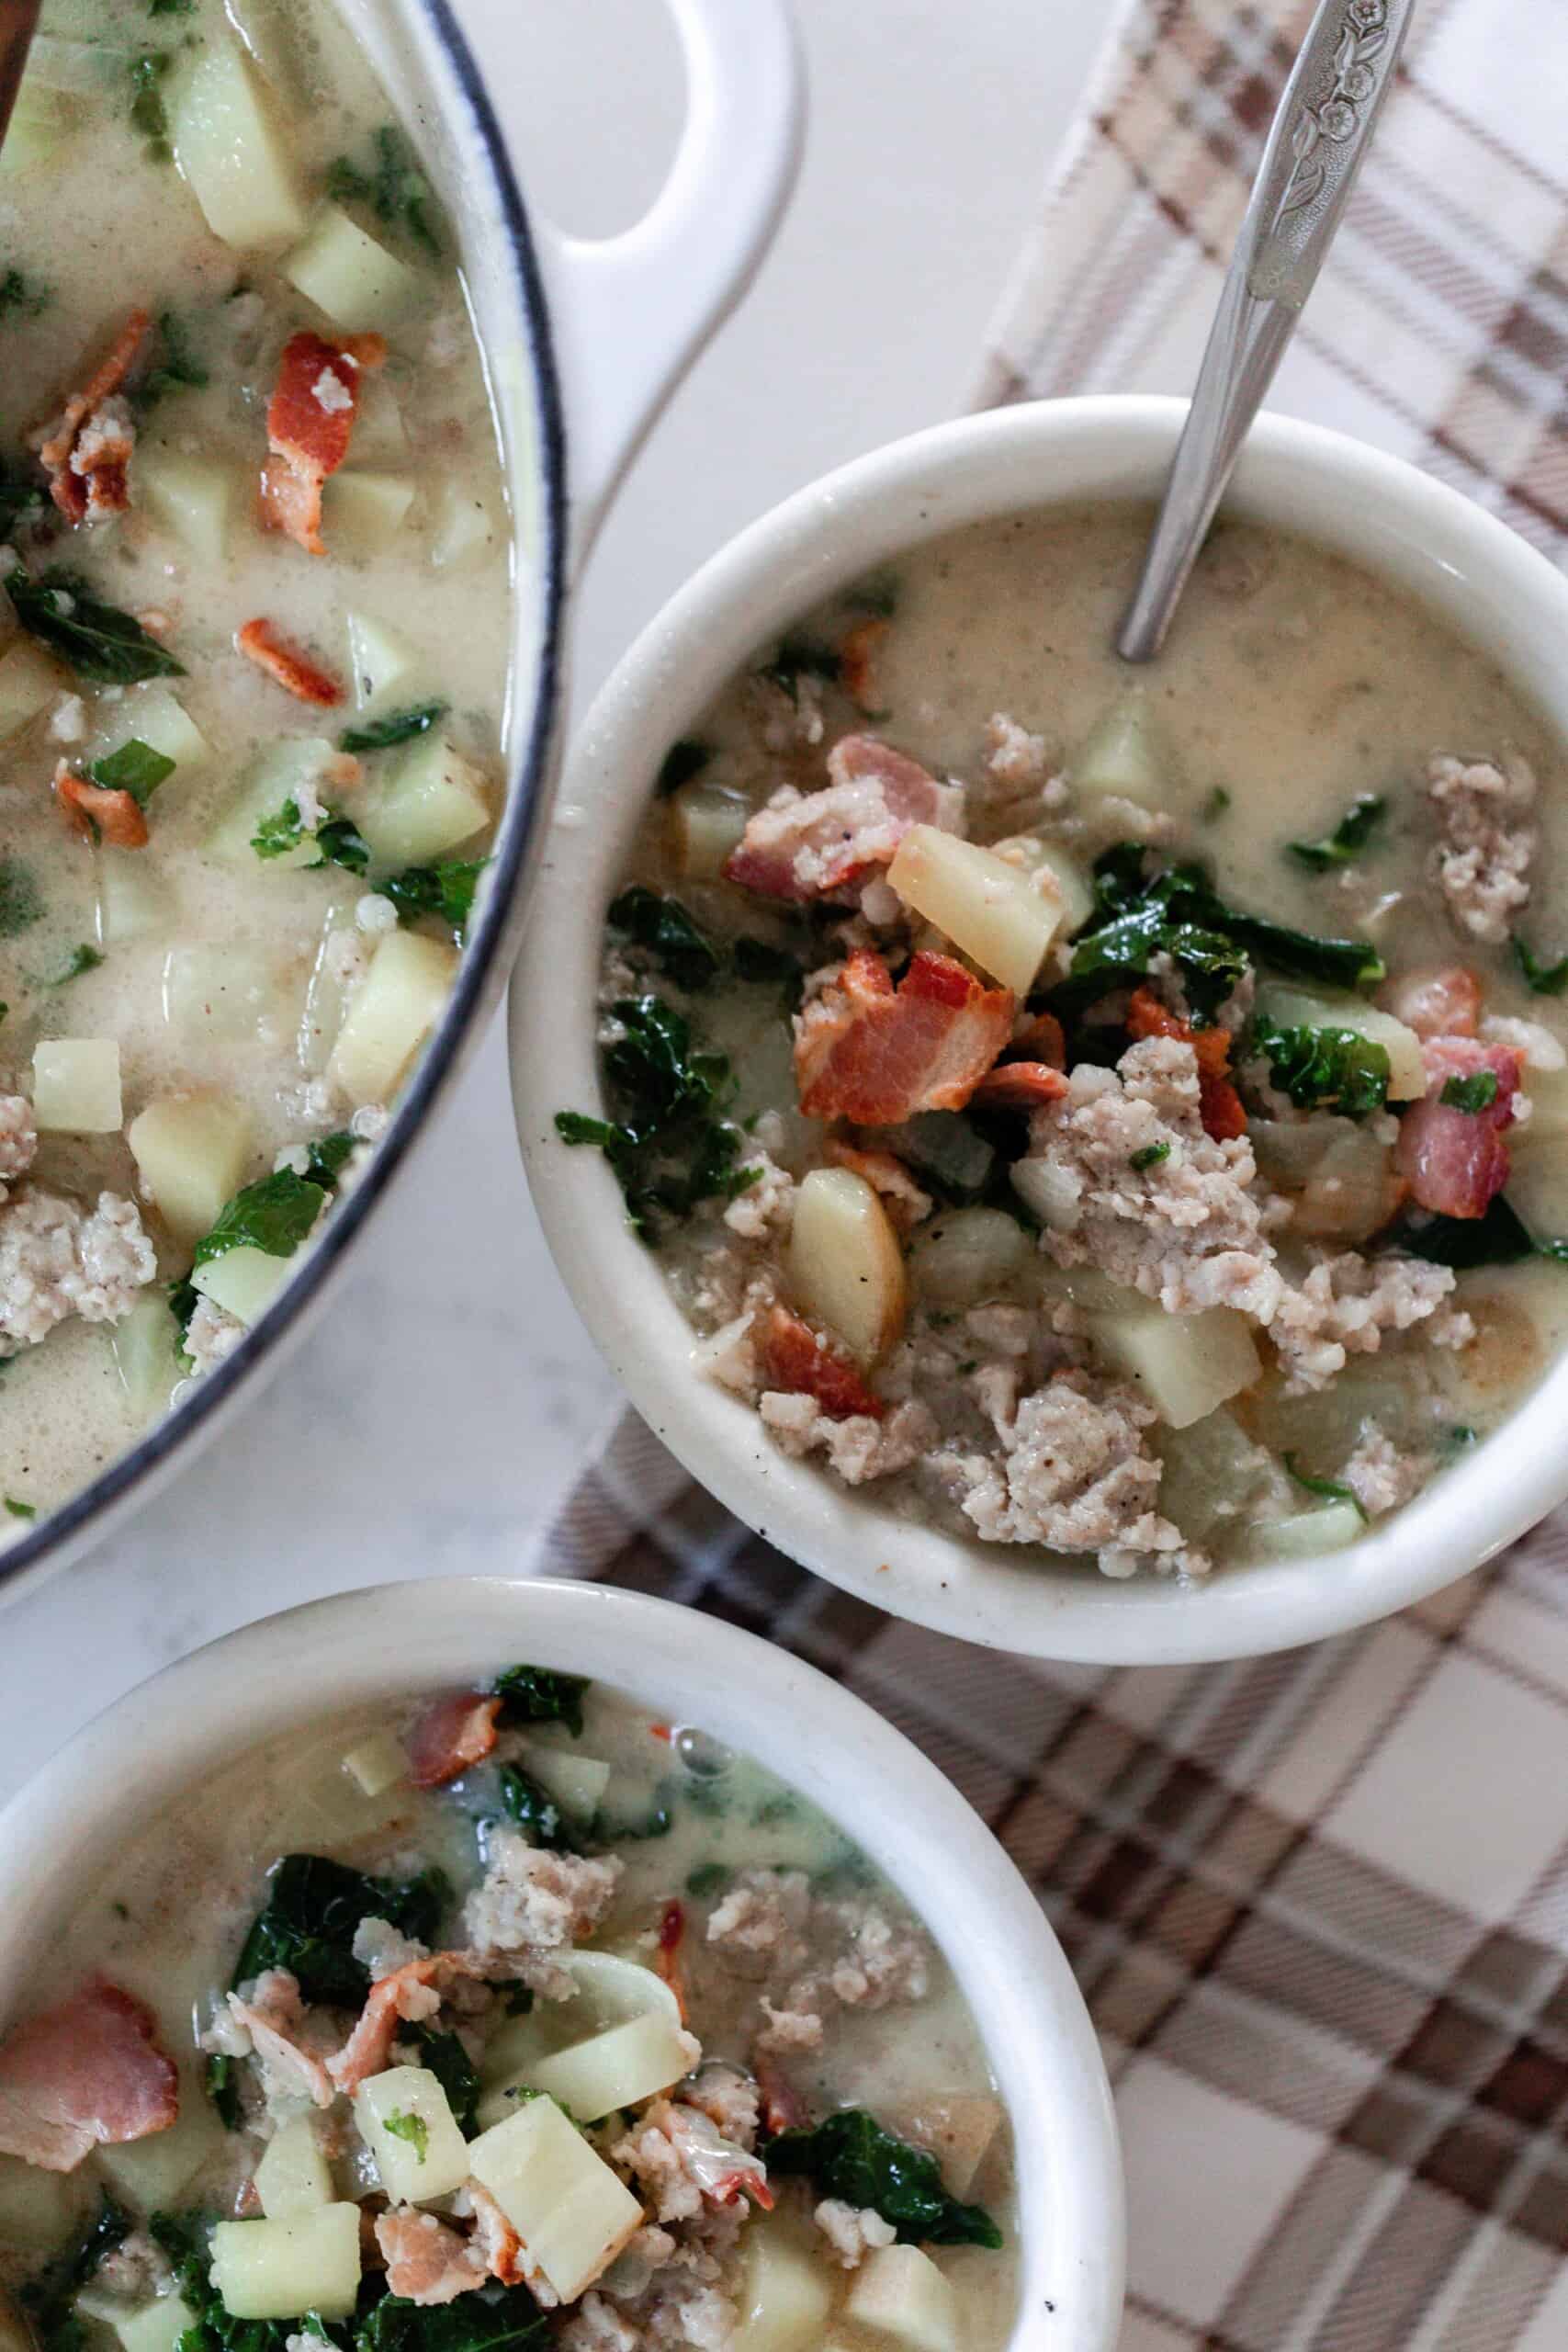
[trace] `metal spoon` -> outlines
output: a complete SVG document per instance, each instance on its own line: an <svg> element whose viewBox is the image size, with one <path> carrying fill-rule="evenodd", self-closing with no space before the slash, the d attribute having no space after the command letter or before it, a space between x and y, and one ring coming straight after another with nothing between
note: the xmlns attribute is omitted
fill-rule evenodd
<svg viewBox="0 0 1568 2352"><path fill-rule="evenodd" d="M3 143L39 17L42 0L0 0L0 145Z"/></svg>
<svg viewBox="0 0 1568 2352"><path fill-rule="evenodd" d="M1190 410L1138 584L1117 635L1117 651L1129 662L1145 662L1156 656L1251 424L1324 261L1394 74L1416 0L1322 0L1276 113L1226 278Z"/></svg>

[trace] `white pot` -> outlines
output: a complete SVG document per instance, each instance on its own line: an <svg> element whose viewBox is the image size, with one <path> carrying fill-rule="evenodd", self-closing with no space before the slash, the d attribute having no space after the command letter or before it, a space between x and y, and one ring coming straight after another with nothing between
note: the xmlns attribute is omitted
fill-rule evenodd
<svg viewBox="0 0 1568 2352"><path fill-rule="evenodd" d="M82 1732L0 1815L0 2024L69 1972L61 1938L103 1868L164 1807L250 1745L367 1702L488 1680L517 1657L606 1681L671 1719L694 1722L760 1761L833 1817L901 1891L942 1947L972 2008L1011 2119L1018 2157L1021 2315L1009 2352L1113 2352L1121 2311L1123 2245L1121 2177L1111 2098L1093 2030L1058 1944L1011 1862L941 1772L859 1700L801 1661L728 1624L662 1601L582 1584L466 1579L346 1594L268 1618L197 1652L141 1685Z"/></svg>
<svg viewBox="0 0 1568 2352"><path fill-rule="evenodd" d="M529 211L520 187L526 148L508 141L507 91L528 66L513 0L460 0L496 69L487 86L450 0L336 0L409 125L457 236L499 413L513 531L516 614L503 740L509 791L492 856L492 888L472 930L451 1001L364 1181L336 1206L321 1242L243 1343L177 1408L87 1487L7 1546L0 1562L0 1602L18 1596L141 1503L246 1401L315 1312L358 1234L435 1114L499 993L517 945L538 824L555 785L569 590L622 474L673 385L742 291L767 245L793 181L801 142L804 86L787 0L667 0L683 50L687 120L663 190L640 223L605 242L570 238Z"/></svg>
<svg viewBox="0 0 1568 2352"><path fill-rule="evenodd" d="M561 1145L552 1121L562 1106L592 1111L601 1100L593 1035L602 925L662 755L761 645L835 590L939 534L1028 509L1156 495L1187 411L1175 400L1100 398L1043 403L964 419L873 453L799 493L750 527L703 569L645 632L597 700L576 746L541 867L510 1008L514 1101L532 1188L552 1250L586 1323L642 1414L686 1467L739 1517L798 1561L882 1608L957 1635L1033 1656L1111 1663L1190 1662L1262 1653L1380 1618L1473 1568L1568 1496L1568 1364L1559 1364L1502 1430L1355 1546L1314 1559L1226 1570L1192 1590L1154 1577L1109 1583L1091 1569L1021 1564L1015 1554L912 1524L880 1506L874 1486L852 1492L775 1450L752 1410L692 1370L692 1337L651 1256L627 1230L615 1181L599 1155ZM1336 434L1266 415L1250 435L1226 511L1310 536L1413 591L1494 657L1568 737L1568 582L1499 521L1412 468Z"/></svg>

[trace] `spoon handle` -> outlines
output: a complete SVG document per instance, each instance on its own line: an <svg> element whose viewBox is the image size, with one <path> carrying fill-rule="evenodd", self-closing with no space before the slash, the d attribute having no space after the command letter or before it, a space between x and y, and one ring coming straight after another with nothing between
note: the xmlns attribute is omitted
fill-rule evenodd
<svg viewBox="0 0 1568 2352"><path fill-rule="evenodd" d="M0 0L0 143L4 141L40 12L41 0Z"/></svg>
<svg viewBox="0 0 1568 2352"><path fill-rule="evenodd" d="M1116 650L1130 663L1156 657L1251 425L1328 250L1382 105L1391 88L1416 0L1321 0L1275 116L1221 296L1219 307L1137 588L1120 628Z"/></svg>

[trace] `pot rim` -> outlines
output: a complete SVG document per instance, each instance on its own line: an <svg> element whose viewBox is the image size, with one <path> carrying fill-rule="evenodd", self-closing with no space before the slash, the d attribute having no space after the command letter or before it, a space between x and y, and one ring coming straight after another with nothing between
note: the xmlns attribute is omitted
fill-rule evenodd
<svg viewBox="0 0 1568 2352"><path fill-rule="evenodd" d="M679 1711L762 1761L840 1823L901 1891L944 1951L970 2004L1015 2127L1021 2213L1047 2214L1047 2226L1021 2237L1021 2306L1010 2352L1113 2352L1122 2301L1123 2233L1121 2167L1109 2084L1088 2010L1053 1931L1013 1863L941 1770L852 1690L756 1634L665 1600L564 1579L464 1578L367 1588L301 1605L230 1634L152 1676L87 1724L0 1814L0 1879L8 1897L0 1928L0 2008L28 1980L27 1956L57 1939L91 1875L120 1850L129 1829L247 1745L362 1702L491 1677L507 1653L609 1681L662 1713Z"/></svg>
<svg viewBox="0 0 1568 2352"><path fill-rule="evenodd" d="M1477 1566L1568 1496L1568 1457L1558 1434L1568 1399L1568 1354L1496 1431L1390 1521L1337 1554L1220 1572L1207 1587L1183 1589L1156 1577L1112 1584L1091 1570L1045 1569L901 1518L771 1447L752 1410L691 1370L692 1337L651 1257L626 1229L615 1181L598 1155L565 1148L553 1132L555 1110L599 1106L593 1012L601 923L661 756L755 650L832 590L948 529L1030 509L1156 495L1187 413L1186 401L1134 394L1042 402L958 419L873 452L805 489L742 532L676 594L622 662L581 729L558 799L569 826L553 826L509 1003L514 1107L533 1196L557 1264L593 1338L658 1436L722 1503L795 1559L877 1606L949 1634L1034 1656L1103 1664L1196 1662L1261 1654L1373 1622ZM1409 465L1326 429L1266 413L1250 435L1226 506L1339 549L1418 594L1493 655L1568 736L1568 689L1554 652L1568 633L1568 581L1505 524ZM532 1020L530 1001L548 1001L548 1023Z"/></svg>

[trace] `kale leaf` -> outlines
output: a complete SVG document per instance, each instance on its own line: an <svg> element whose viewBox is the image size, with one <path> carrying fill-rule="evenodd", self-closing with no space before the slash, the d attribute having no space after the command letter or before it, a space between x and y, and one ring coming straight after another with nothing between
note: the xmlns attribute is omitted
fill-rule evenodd
<svg viewBox="0 0 1568 2352"><path fill-rule="evenodd" d="M625 1194L629 1222L643 1239L655 1240L666 1220L683 1220L701 1201L712 1197L733 1198L755 1181L756 1170L738 1166L742 1142L739 1131L720 1114L734 1087L728 1057L696 1048L687 1019L659 996L617 1001L611 1009L623 1033L603 1050L603 1064L615 1116L604 1120L569 1111L556 1114L556 1129L568 1145L593 1145L604 1150Z"/></svg>
<svg viewBox="0 0 1568 2352"><path fill-rule="evenodd" d="M1252 1044L1269 1062L1272 1083L1299 1109L1328 1108L1351 1120L1360 1119L1382 1108L1386 1101L1391 1070L1387 1047L1349 1027L1304 1024L1283 1028L1260 1014L1253 1024Z"/></svg>
<svg viewBox="0 0 1568 2352"><path fill-rule="evenodd" d="M446 2305L422 2305L399 2296L386 2295L358 2324L355 2352L543 2352L549 2339L549 2324L526 2288L487 2286L461 2294Z"/></svg>
<svg viewBox="0 0 1568 2352"><path fill-rule="evenodd" d="M781 638L773 660L760 668L757 673L778 687L794 703L798 701L801 679L810 678L828 684L838 681L842 668L840 652L827 641L806 631L793 629Z"/></svg>
<svg viewBox="0 0 1568 2352"><path fill-rule="evenodd" d="M843 2109L815 2126L786 2131L772 2139L764 2149L770 2173L808 2175L819 2198L844 2199L858 2209L871 2208L895 2226L899 2242L943 2245L971 2244L996 2250L1003 2245L1002 2232L983 2207L960 2203L943 2189L937 2158L890 2133L864 2109Z"/></svg>
<svg viewBox="0 0 1568 2352"><path fill-rule="evenodd" d="M303 823L298 802L291 795L273 812L260 820L250 844L258 857L267 860L285 854L299 845L303 836Z"/></svg>
<svg viewBox="0 0 1568 2352"><path fill-rule="evenodd" d="M590 1679L524 1663L505 1668L491 1687L491 1694L502 1700L499 1722L509 1726L525 1723L561 1722L574 1738L581 1736L583 1729L583 1695L591 1687Z"/></svg>
<svg viewBox="0 0 1568 2352"><path fill-rule="evenodd" d="M149 159L160 162L171 162L173 152L162 85L175 60L168 51L150 51L134 58L128 68L132 94L130 110L130 124L143 136Z"/></svg>
<svg viewBox="0 0 1568 2352"><path fill-rule="evenodd" d="M6 576L5 585L20 625L65 662L77 676L100 684L139 684L153 677L186 675L184 666L127 613L96 598L78 573L56 568L34 579L17 570Z"/></svg>
<svg viewBox="0 0 1568 2352"><path fill-rule="evenodd" d="M310 870L332 865L355 874L364 874L367 869L370 854L368 846L351 820L341 816L328 816L318 827L314 838L319 854Z"/></svg>
<svg viewBox="0 0 1568 2352"><path fill-rule="evenodd" d="M51 290L29 279L18 267L7 266L0 275L0 322L17 318L37 316L45 309L51 299Z"/></svg>
<svg viewBox="0 0 1568 2352"><path fill-rule="evenodd" d="M210 379L208 368L195 357L183 324L175 313L168 311L161 313L157 322L159 356L156 363L141 380L133 396L137 408L144 413L169 393L184 389L206 389Z"/></svg>
<svg viewBox="0 0 1568 2352"><path fill-rule="evenodd" d="M450 860L404 869L377 884L379 893L392 900L401 921L410 922L423 916L435 916L461 934L470 919L479 879L489 861L482 859L470 861Z"/></svg>
<svg viewBox="0 0 1568 2352"><path fill-rule="evenodd" d="M278 1259L291 1256L315 1226L330 1188L321 1182L285 1167L243 1188L225 1205L210 1230L196 1246L192 1264L197 1267L241 1247L251 1247Z"/></svg>
<svg viewBox="0 0 1568 2352"><path fill-rule="evenodd" d="M231 2131L239 2130L243 2116L237 2076L237 2062L231 2054L220 2053L209 2057L205 2071L205 2086L209 2102L226 2129Z"/></svg>
<svg viewBox="0 0 1568 2352"><path fill-rule="evenodd" d="M1506 1264L1536 1256L1568 1264L1568 1238L1535 1239L1502 1194L1498 1194L1478 1218L1460 1218L1443 1216L1409 1215L1391 1236L1399 1248L1412 1255L1461 1271L1491 1264Z"/></svg>
<svg viewBox="0 0 1568 2352"><path fill-rule="evenodd" d="M72 2308L74 2295L95 2277L104 2258L124 2242L133 2227L131 2216L107 2191L102 2193L97 2213L82 2236L19 2290L18 2298L45 2352L80 2352L86 2342L86 2331Z"/></svg>
<svg viewBox="0 0 1568 2352"><path fill-rule="evenodd" d="M131 738L115 752L91 763L87 772L94 782L107 790L129 792L139 807L145 808L154 790L175 772L176 762L137 738Z"/></svg>
<svg viewBox="0 0 1568 2352"><path fill-rule="evenodd" d="M722 957L711 943L698 929L679 900L635 884L620 893L608 908L608 922L613 928L625 933L637 945L647 950L668 978L689 993L706 989L722 970Z"/></svg>
<svg viewBox="0 0 1568 2352"><path fill-rule="evenodd" d="M439 258L444 249L434 193L400 130L389 124L378 128L373 139L373 163L368 172L344 155L329 165L325 190L335 201L366 204L384 225L400 229L431 257Z"/></svg>
<svg viewBox="0 0 1568 2352"><path fill-rule="evenodd" d="M714 758L713 748L697 739L682 738L672 744L659 769L655 786L656 797L668 797L704 771Z"/></svg>
<svg viewBox="0 0 1568 2352"><path fill-rule="evenodd" d="M0 459L0 541L9 537L20 525L37 520L44 512L43 494L34 478L13 470Z"/></svg>
<svg viewBox="0 0 1568 2352"><path fill-rule="evenodd" d="M30 976L37 987L52 989L62 987L103 965L105 958L99 951L87 943L80 943L70 954L61 969L53 974Z"/></svg>
<svg viewBox="0 0 1568 2352"><path fill-rule="evenodd" d="M417 2021L400 2025L399 2039L417 2044L422 2052L423 2064L439 2080L459 2129L468 2137L476 2132L479 2084L476 2071L457 2034Z"/></svg>
<svg viewBox="0 0 1568 2352"><path fill-rule="evenodd" d="M341 751L354 754L371 753L406 742L423 734L447 714L450 705L438 699L406 708L344 731L338 740Z"/></svg>
<svg viewBox="0 0 1568 2352"><path fill-rule="evenodd" d="M298 1978L304 1999L357 2007L370 1985L368 1971L352 1955L352 1940L361 1919L375 1916L425 1944L434 1944L440 1917L452 1898L446 1874L434 1867L403 1883L364 1874L328 1858L302 1852L283 1856L270 1872L268 1900L250 1926L237 1962L232 1982L239 1986L274 1966L288 1969Z"/></svg>
<svg viewBox="0 0 1568 2352"><path fill-rule="evenodd" d="M526 1833L536 1846L556 1852L571 1853L579 1850L568 1830L561 1806L529 1775L515 1764L502 1765L500 1774L503 1806L510 1819Z"/></svg>
<svg viewBox="0 0 1568 2352"><path fill-rule="evenodd" d="M1446 1080L1438 1099L1442 1104L1472 1115L1481 1114L1495 1103L1499 1090L1496 1074L1488 1068L1464 1076L1452 1076Z"/></svg>
<svg viewBox="0 0 1568 2352"><path fill-rule="evenodd" d="M1350 805L1330 834L1311 842L1292 841L1286 845L1290 855L1311 870L1321 873L1351 862L1365 849L1386 811L1386 798L1380 795L1360 795Z"/></svg>
<svg viewBox="0 0 1568 2352"><path fill-rule="evenodd" d="M1515 956L1522 975L1532 992L1547 995L1560 995L1568 985L1568 955L1549 965L1540 962L1522 938L1517 934L1511 940Z"/></svg>
<svg viewBox="0 0 1568 2352"><path fill-rule="evenodd" d="M1290 1478L1305 1491L1326 1503L1341 1502L1349 1504L1365 1524L1368 1517L1367 1511L1351 1487L1342 1482L1304 1472L1298 1467L1295 1453L1288 1452L1283 1456L1284 1466Z"/></svg>
<svg viewBox="0 0 1568 2352"><path fill-rule="evenodd" d="M1163 1163L1170 1156L1171 1145L1168 1140L1161 1140L1144 1147L1133 1152L1129 1157L1129 1166L1136 1172L1145 1172L1151 1168Z"/></svg>
<svg viewBox="0 0 1568 2352"><path fill-rule="evenodd" d="M173 2267L176 2290L194 2316L194 2323L178 2339L176 2352L285 2352L288 2337L301 2334L348 2352L348 2332L342 2324L330 2329L318 2313L310 2312L301 2319L246 2320L231 2315L210 2277L209 2223L198 2215L154 2212L147 2222L148 2233Z"/></svg>
<svg viewBox="0 0 1568 2352"><path fill-rule="evenodd" d="M804 994L806 968L798 957L784 947L750 934L735 938L731 950L732 967L736 978L747 985L772 986L782 989L784 1009L792 1013L798 1008Z"/></svg>

